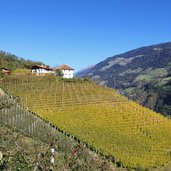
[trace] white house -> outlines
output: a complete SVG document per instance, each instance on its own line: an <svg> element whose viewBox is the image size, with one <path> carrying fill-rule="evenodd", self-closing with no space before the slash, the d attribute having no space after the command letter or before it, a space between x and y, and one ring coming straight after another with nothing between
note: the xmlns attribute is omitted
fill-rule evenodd
<svg viewBox="0 0 171 171"><path fill-rule="evenodd" d="M38 75L42 75L52 73L54 73L54 70L48 66L40 65L35 65L30 69L32 69L32 73Z"/></svg>
<svg viewBox="0 0 171 171"><path fill-rule="evenodd" d="M62 71L63 75L63 78L73 78L74 73L74 69L69 66L64 64L65 65L62 65L55 69L55 70L59 70Z"/></svg>

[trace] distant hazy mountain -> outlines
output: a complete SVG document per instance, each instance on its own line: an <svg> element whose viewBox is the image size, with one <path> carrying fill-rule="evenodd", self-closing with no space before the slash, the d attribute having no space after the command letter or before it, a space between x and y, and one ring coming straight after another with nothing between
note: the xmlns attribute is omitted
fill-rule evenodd
<svg viewBox="0 0 171 171"><path fill-rule="evenodd" d="M167 42L169 43L165 43L144 47L140 48L118 55L108 58L94 66L83 72L79 72L77 75L83 76L87 76L92 78L101 84L109 87L113 87L119 90L119 92L125 95L141 104L164 114L171 115L171 42Z"/></svg>
<svg viewBox="0 0 171 171"><path fill-rule="evenodd" d="M81 76L83 76L87 74L94 66L95 65L90 65L78 71L74 74L74 77Z"/></svg>

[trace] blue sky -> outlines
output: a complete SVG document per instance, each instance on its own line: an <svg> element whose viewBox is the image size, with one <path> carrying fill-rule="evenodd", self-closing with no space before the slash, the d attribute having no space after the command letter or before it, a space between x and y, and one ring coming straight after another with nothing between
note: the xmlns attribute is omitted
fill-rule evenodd
<svg viewBox="0 0 171 171"><path fill-rule="evenodd" d="M165 42L171 41L171 0L0 0L0 49L18 56L37 61L41 61L53 67L54 66L65 63L73 67L78 70L91 64L95 64L109 57L138 47Z"/></svg>

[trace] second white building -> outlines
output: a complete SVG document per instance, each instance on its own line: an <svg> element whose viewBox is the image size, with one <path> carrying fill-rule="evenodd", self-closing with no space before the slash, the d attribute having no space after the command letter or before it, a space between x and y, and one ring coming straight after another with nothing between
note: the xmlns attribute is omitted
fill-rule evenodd
<svg viewBox="0 0 171 171"><path fill-rule="evenodd" d="M74 73L74 69L71 67L67 65L64 64L55 69L56 70L60 70L63 74L63 78L73 78Z"/></svg>

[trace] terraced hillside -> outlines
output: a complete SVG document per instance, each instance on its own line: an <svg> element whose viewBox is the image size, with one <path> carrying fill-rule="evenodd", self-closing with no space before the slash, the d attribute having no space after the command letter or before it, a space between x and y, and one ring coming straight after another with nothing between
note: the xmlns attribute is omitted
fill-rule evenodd
<svg viewBox="0 0 171 171"><path fill-rule="evenodd" d="M39 117L37 115L23 107L18 104L16 98L10 97L0 90L0 170L5 171L10 170L15 171L24 170L22 171L45 170L56 170L60 171L69 170L80 170L84 171L91 170L96 171L100 170L113 171L114 167L112 163L111 163L101 156L87 148L81 143L77 141L75 137L67 136L64 131L60 130L55 126ZM54 149L54 154L51 153L52 148ZM54 163L51 162L53 157ZM122 170L118 168L114 170Z"/></svg>
<svg viewBox="0 0 171 171"><path fill-rule="evenodd" d="M122 165L125 167L137 168L138 167L145 168L160 167L168 164L171 160L171 120L168 119L159 114L141 106L134 102L118 94L114 90L102 87L93 82L80 81L82 82L74 81L62 81L52 76L50 77L40 77L27 76L23 77L10 77L3 80L0 85L6 91L12 95L21 97L21 102L31 110L46 119L52 122L62 129L66 131L70 134L76 136L86 144L97 152L102 154L109 158L118 165Z"/></svg>

